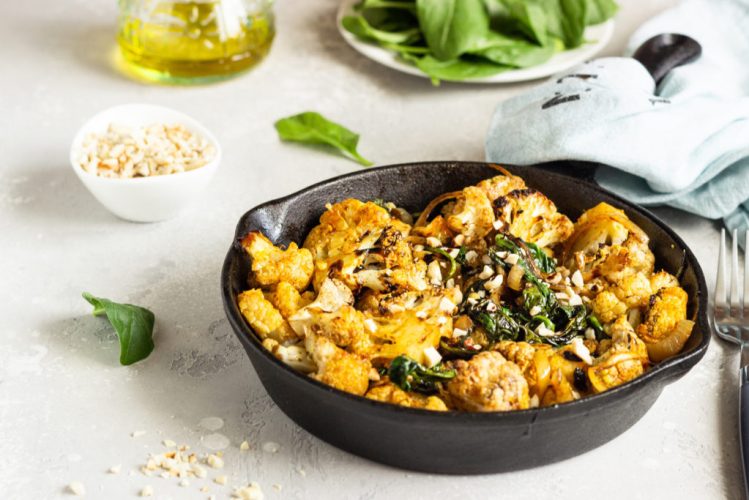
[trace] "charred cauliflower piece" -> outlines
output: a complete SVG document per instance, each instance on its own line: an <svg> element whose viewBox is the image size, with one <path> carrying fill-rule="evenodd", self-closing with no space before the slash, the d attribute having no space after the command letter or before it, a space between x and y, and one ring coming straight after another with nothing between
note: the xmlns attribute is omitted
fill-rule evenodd
<svg viewBox="0 0 749 500"><path fill-rule="evenodd" d="M515 364L506 360L498 351L488 351L476 355L468 361L459 360L453 363L458 375L447 383L447 390L451 400L458 409L473 411L503 411L529 408L529 394L528 385L519 367Z"/></svg>
<svg viewBox="0 0 749 500"><path fill-rule="evenodd" d="M350 353L336 346L334 342L328 338L309 334L305 340L305 347L317 368L311 377L323 383L344 391L357 395L364 395L368 388L370 375L373 367L369 361L355 354Z"/></svg>
<svg viewBox="0 0 749 500"><path fill-rule="evenodd" d="M623 315L611 326L610 331L612 336L610 347L599 357L595 360L593 365L588 368L587 372L591 387L595 393L602 392L634 379L643 373L648 359L647 347L637 336Z"/></svg>
<svg viewBox="0 0 749 500"><path fill-rule="evenodd" d="M666 335L671 332L680 320L686 319L686 312L688 296L684 290L678 287L668 287L659 289L650 299L649 305L644 322L638 326L637 335L647 343L653 343L657 342Z"/></svg>
<svg viewBox="0 0 749 500"><path fill-rule="evenodd" d="M316 367L302 343L285 346L270 338L266 338L262 343L264 347L274 355L278 359L292 368L304 373L309 373L315 371Z"/></svg>
<svg viewBox="0 0 749 500"><path fill-rule="evenodd" d="M494 348L502 354L507 360L515 363L521 370L529 386L530 393L542 397L549 384L549 379L551 372L551 366L550 359L554 352L550 346L543 344L532 344L524 342L518 342L505 340L498 343Z"/></svg>
<svg viewBox="0 0 749 500"><path fill-rule="evenodd" d="M274 307L272 303L265 299L261 290L257 289L253 289L241 293L238 298L238 304L241 312L255 332L263 339L270 338L282 344L286 344L298 340L296 333L291 328L280 312Z"/></svg>
<svg viewBox="0 0 749 500"><path fill-rule="evenodd" d="M462 191L462 194L455 203L446 219L448 227L456 233L461 233L465 238L466 243L469 244L479 240L488 234L493 230L494 214L491 203L485 192L477 187L473 186L469 186Z"/></svg>
<svg viewBox="0 0 749 500"><path fill-rule="evenodd" d="M649 239L645 233L628 218L624 212L605 203L602 203L583 213L575 224L573 233L565 242L562 260L569 269L581 271L586 282L601 275L611 282L617 282L627 275L641 272L648 276L653 272L654 257L648 246Z"/></svg>
<svg viewBox="0 0 749 500"><path fill-rule="evenodd" d="M590 303L592 310L596 317L604 323L609 323L627 312L627 305L618 298L615 293L605 290L596 295L595 298Z"/></svg>
<svg viewBox="0 0 749 500"><path fill-rule="evenodd" d="M301 337L312 334L329 338L339 347L348 348L355 353L366 355L371 348L372 343L367 332L366 323L366 316L352 306L354 300L352 292L346 285L339 281L331 279L326 279L321 286L319 294L313 302L295 312L288 320L294 331Z"/></svg>
<svg viewBox="0 0 749 500"><path fill-rule="evenodd" d="M635 273L624 276L609 289L615 296L629 308L640 307L647 305L649 298L652 293L651 286L651 282L645 274L641 272L635 272Z"/></svg>
<svg viewBox="0 0 749 500"><path fill-rule="evenodd" d="M678 279L674 276L670 274L665 271L661 271L650 276L650 283L651 289L653 294L657 293L661 288L674 287L678 287L679 283Z"/></svg>
<svg viewBox="0 0 749 500"><path fill-rule="evenodd" d="M406 240L412 228L399 219L392 217L388 211L371 202L366 203L349 199L328 207L320 219L320 224L311 230L303 246L312 252L315 262L313 285L317 290L327 277L339 279L356 292L363 287L379 290L400 286L417 290L426 288L426 263L414 258Z"/></svg>
<svg viewBox="0 0 749 500"><path fill-rule="evenodd" d="M272 303L275 308L279 310L283 317L287 319L301 308L309 304L311 301L308 297L301 295L297 289L288 282L282 281L270 291L265 293L265 298Z"/></svg>
<svg viewBox="0 0 749 500"><path fill-rule="evenodd" d="M493 202L498 198L507 194L512 191L525 189L526 187L524 180L518 176L510 175L500 175L479 182L476 187L484 192L491 202Z"/></svg>
<svg viewBox="0 0 749 500"><path fill-rule="evenodd" d="M437 396L433 395L429 396L411 392L404 391L391 382L388 382L381 385L378 385L370 389L366 394L367 398L374 400L407 407L424 409L436 411L447 411L448 409L444 401Z"/></svg>
<svg viewBox="0 0 749 500"><path fill-rule="evenodd" d="M307 249L299 249L295 243L290 243L287 249L283 250L273 245L271 241L259 232L250 232L241 242L242 246L250 256L252 261L251 265L253 281L263 287L273 286L281 282L287 282L299 290L303 290L309 285L314 267L312 255Z"/></svg>
<svg viewBox="0 0 749 500"><path fill-rule="evenodd" d="M572 234L573 224L566 216L558 212L555 204L544 195L535 189L527 188L512 191L507 194L496 199L494 203L497 218L505 223L504 230L527 242L536 244L541 247L548 247L564 241Z"/></svg>

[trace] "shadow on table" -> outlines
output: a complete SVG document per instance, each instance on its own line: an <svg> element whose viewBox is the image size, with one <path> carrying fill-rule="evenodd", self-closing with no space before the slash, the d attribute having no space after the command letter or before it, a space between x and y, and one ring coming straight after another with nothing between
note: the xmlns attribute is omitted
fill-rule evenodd
<svg viewBox="0 0 749 500"><path fill-rule="evenodd" d="M85 188L67 165L59 165L55 167L28 167L22 181L6 186L9 198L19 201L14 204L14 210L21 212L34 219L42 221L45 227L64 221L68 228L79 226L90 229L99 225L111 229L111 223L126 223L105 210Z"/></svg>
<svg viewBox="0 0 749 500"><path fill-rule="evenodd" d="M37 50L53 56L56 60L65 61L74 66L65 67L67 72L74 73L83 70L120 80L127 79L117 68L116 63L117 48L116 37L117 33L116 18L112 18L112 23L105 23L94 21L84 16L75 23L61 23L58 19L40 20L28 26L28 30L37 30L39 32L29 37L30 43L38 45Z"/></svg>

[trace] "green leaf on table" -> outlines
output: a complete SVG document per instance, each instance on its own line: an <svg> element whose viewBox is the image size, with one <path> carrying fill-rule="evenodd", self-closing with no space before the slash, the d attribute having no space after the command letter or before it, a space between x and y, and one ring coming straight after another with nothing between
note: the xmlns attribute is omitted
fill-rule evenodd
<svg viewBox="0 0 749 500"><path fill-rule="evenodd" d="M120 364L129 365L142 360L149 356L154 348L153 333L155 318L152 312L136 305L116 303L104 298L96 297L85 291L81 296L94 307L93 316L105 315L110 323L114 328L118 336L120 344Z"/></svg>
<svg viewBox="0 0 749 500"><path fill-rule="evenodd" d="M362 157L357 151L359 135L338 124L327 119L317 112L305 112L281 119L275 122L275 127L281 139L285 141L290 141L308 144L319 144L332 146L345 155L365 166L371 166L372 162Z"/></svg>
<svg viewBox="0 0 749 500"><path fill-rule="evenodd" d="M441 61L448 61L456 58L472 49L477 43L485 38L489 30L489 17L483 0L416 0L418 20L421 30L434 59Z"/></svg>

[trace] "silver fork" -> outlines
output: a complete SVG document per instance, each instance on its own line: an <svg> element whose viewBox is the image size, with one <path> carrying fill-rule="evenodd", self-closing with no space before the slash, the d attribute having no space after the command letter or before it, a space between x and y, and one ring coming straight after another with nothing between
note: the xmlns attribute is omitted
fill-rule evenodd
<svg viewBox="0 0 749 500"><path fill-rule="evenodd" d="M745 235L746 242L744 256L744 276L743 291L740 291L739 279L740 271L739 264L738 235L735 229L732 235L732 246L730 270L730 290L726 286L726 239L725 230L721 230L721 237L716 286L713 302L713 325L717 335L725 340L739 344L741 349L740 358L739 432L741 445L741 452L744 475L744 488L746 497L749 498L749 258L746 253L749 249L749 230Z"/></svg>

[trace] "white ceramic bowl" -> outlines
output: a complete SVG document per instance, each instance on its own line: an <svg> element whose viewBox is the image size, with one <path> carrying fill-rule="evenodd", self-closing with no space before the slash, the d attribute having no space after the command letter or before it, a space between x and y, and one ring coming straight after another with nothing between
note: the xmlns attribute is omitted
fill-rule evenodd
<svg viewBox="0 0 749 500"><path fill-rule="evenodd" d="M184 114L165 107L145 104L127 104L117 106L104 110L87 121L74 137L70 153L70 163L77 176L98 201L112 213L124 219L137 222L155 222L175 217L185 206L198 197L199 193L209 184L221 161L221 151L219 143L207 129L194 119ZM111 123L133 127L147 126L156 123L174 124L179 123L192 132L203 137L211 143L215 150L215 158L204 166L186 172L157 176L122 179L100 177L85 170L77 163L77 157L82 148L82 144L87 135L93 132L104 133Z"/></svg>

